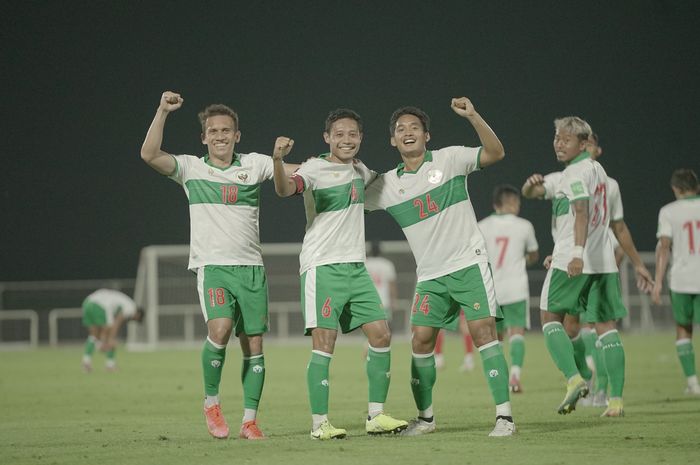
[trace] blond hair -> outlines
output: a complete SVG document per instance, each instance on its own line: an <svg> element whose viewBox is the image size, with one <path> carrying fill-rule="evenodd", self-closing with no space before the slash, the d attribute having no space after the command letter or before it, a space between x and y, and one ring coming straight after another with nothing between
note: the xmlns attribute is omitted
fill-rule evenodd
<svg viewBox="0 0 700 465"><path fill-rule="evenodd" d="M592 130L589 124L584 120L576 116L569 116L565 117L554 119L554 124L556 132L566 132L577 136L580 141L586 141L592 133Z"/></svg>

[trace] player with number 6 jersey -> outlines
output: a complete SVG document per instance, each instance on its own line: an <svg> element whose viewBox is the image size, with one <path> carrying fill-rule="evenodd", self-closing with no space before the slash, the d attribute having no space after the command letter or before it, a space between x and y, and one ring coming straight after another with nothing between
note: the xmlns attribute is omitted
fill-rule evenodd
<svg viewBox="0 0 700 465"><path fill-rule="evenodd" d="M418 414L403 434L416 435L433 432L436 427L433 412L432 392L436 377L434 350L436 338L441 328L456 329L460 311L464 311L470 330L479 349L486 378L496 405L496 424L489 436L511 436L515 431L508 391L508 368L497 338L495 319L503 317L497 303L484 239L478 227L465 180L469 174L504 159L505 152L499 139L466 97L452 99L451 108L459 116L468 120L480 139L481 147L452 146L432 151L425 147L430 138L428 114L415 107L404 107L395 111L390 119L391 144L399 150L402 160L396 169L386 172L368 187L364 206L369 210L386 210L402 228L417 263L417 282L411 316L412 330L412 348L411 385Z"/></svg>

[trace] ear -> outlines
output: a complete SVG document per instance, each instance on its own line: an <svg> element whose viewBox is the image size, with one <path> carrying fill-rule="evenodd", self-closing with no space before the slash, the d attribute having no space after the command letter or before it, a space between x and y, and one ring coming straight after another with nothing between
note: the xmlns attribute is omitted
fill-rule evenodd
<svg viewBox="0 0 700 465"><path fill-rule="evenodd" d="M330 135L326 132L324 132L323 135L324 141L329 144L330 144Z"/></svg>
<svg viewBox="0 0 700 465"><path fill-rule="evenodd" d="M428 132L425 133L426 138L426 142L430 141L430 133Z"/></svg>
<svg viewBox="0 0 700 465"><path fill-rule="evenodd" d="M206 145L206 140L205 140L206 138L205 133L201 133L201 140L203 145Z"/></svg>
<svg viewBox="0 0 700 465"><path fill-rule="evenodd" d="M393 147L397 147L397 143L395 137L392 136L390 139L390 142Z"/></svg>
<svg viewBox="0 0 700 465"><path fill-rule="evenodd" d="M241 134L241 132L240 131L236 131L234 138L234 142L236 143L240 142Z"/></svg>

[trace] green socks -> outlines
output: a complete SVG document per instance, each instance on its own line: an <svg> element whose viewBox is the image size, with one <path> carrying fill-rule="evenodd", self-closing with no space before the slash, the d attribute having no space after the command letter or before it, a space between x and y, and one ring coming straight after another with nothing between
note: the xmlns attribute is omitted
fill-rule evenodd
<svg viewBox="0 0 700 465"><path fill-rule="evenodd" d="M496 340L479 347L479 352L481 357L483 370L490 390L496 405L499 405L509 401L508 368L500 343Z"/></svg>
<svg viewBox="0 0 700 465"><path fill-rule="evenodd" d="M221 376L226 354L226 347L212 342L208 337L203 347L201 356L206 396L214 396L218 395Z"/></svg>
<svg viewBox="0 0 700 465"><path fill-rule="evenodd" d="M310 405L312 414L320 415L324 415L328 413L329 395L329 366L332 355L321 351L313 350L307 369L307 382Z"/></svg>
<svg viewBox="0 0 700 465"><path fill-rule="evenodd" d="M596 341L595 351L593 352L593 356L596 369L596 375L595 390L596 392L603 391L607 392L608 384L608 375L607 368L605 362L605 358L603 353L602 346L599 341Z"/></svg>
<svg viewBox="0 0 700 465"><path fill-rule="evenodd" d="M608 376L610 387L610 398L622 397L625 378L625 355L623 346L619 334L617 330L612 330L601 335L599 339L602 345L602 349Z"/></svg>
<svg viewBox="0 0 700 465"><path fill-rule="evenodd" d="M382 348L376 348L369 346L368 350L366 366L366 371L368 379L369 389L369 402L384 403L386 400L390 383L390 376L391 356L390 347Z"/></svg>
<svg viewBox="0 0 700 465"><path fill-rule="evenodd" d="M411 387L414 399L418 410L425 410L432 405L432 390L436 380L436 374L435 359L433 353L427 354L417 354L413 353L411 367Z"/></svg>
<svg viewBox="0 0 700 465"><path fill-rule="evenodd" d="M525 349L524 338L521 334L514 334L509 338L511 366L522 367L524 362Z"/></svg>
<svg viewBox="0 0 700 465"><path fill-rule="evenodd" d="M571 339L572 344L574 353L574 358L576 366L579 372L584 379L588 382L592 377L592 373L587 364L586 359L586 349L584 341L580 332L575 338Z"/></svg>
<svg viewBox="0 0 700 465"><path fill-rule="evenodd" d="M565 331L561 322L550 322L545 324L542 328L547 349L552 359L557 367L564 375L567 380L579 373L575 361L572 343Z"/></svg>
<svg viewBox="0 0 700 465"><path fill-rule="evenodd" d="M696 375L695 356L691 339L681 339L676 341L676 348L679 360L684 374L687 378Z"/></svg>
<svg viewBox="0 0 700 465"><path fill-rule="evenodd" d="M244 408L249 409L257 410L263 389L265 377L265 363L263 354L259 354L248 357L243 357L241 376L241 380L243 388L244 402Z"/></svg>
<svg viewBox="0 0 700 465"><path fill-rule="evenodd" d="M84 347L84 355L91 357L94 352L95 348L95 342L98 340L94 337L95 336L89 335L86 340Z"/></svg>

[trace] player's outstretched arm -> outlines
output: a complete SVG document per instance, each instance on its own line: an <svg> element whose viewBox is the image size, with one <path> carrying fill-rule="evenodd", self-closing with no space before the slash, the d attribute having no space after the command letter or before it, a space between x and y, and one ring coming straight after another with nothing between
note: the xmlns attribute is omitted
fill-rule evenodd
<svg viewBox="0 0 700 465"><path fill-rule="evenodd" d="M656 247L655 258L656 265L655 272L655 279L651 295L653 303L661 304L661 293L663 286L663 281L666 271L668 265L671 248L671 238L662 236L660 237Z"/></svg>
<svg viewBox="0 0 700 465"><path fill-rule="evenodd" d="M544 198L545 194L544 181L544 176L538 173L535 173L528 177L523 186L521 190L523 197L530 199Z"/></svg>
<svg viewBox="0 0 700 465"><path fill-rule="evenodd" d="M290 153L294 143L292 139L285 137L278 137L276 140L273 152L274 178L275 190L278 195L282 197L287 197L293 195L296 191L296 184L289 176L288 172L285 168L285 164L283 158Z"/></svg>
<svg viewBox="0 0 700 465"><path fill-rule="evenodd" d="M176 168L176 163L173 157L161 149L165 121L169 113L178 109L182 106L183 100L179 94L169 91L167 91L162 94L159 105L153 120L150 126L141 149L141 158L150 166L158 172L165 175L172 175Z"/></svg>
<svg viewBox="0 0 700 465"><path fill-rule="evenodd" d="M503 145L494 132L481 116L476 111L471 101L465 97L453 98L451 102L451 107L456 114L470 121L476 132L480 140L482 147L482 151L480 157L480 166L485 167L493 164L501 160L505 157L505 153Z"/></svg>
<svg viewBox="0 0 700 465"><path fill-rule="evenodd" d="M611 222L611 227L620 245L632 262L634 266L637 280L637 286L639 290L645 293L649 293L652 289L654 282L652 277L639 255L630 232L624 220L620 220Z"/></svg>

